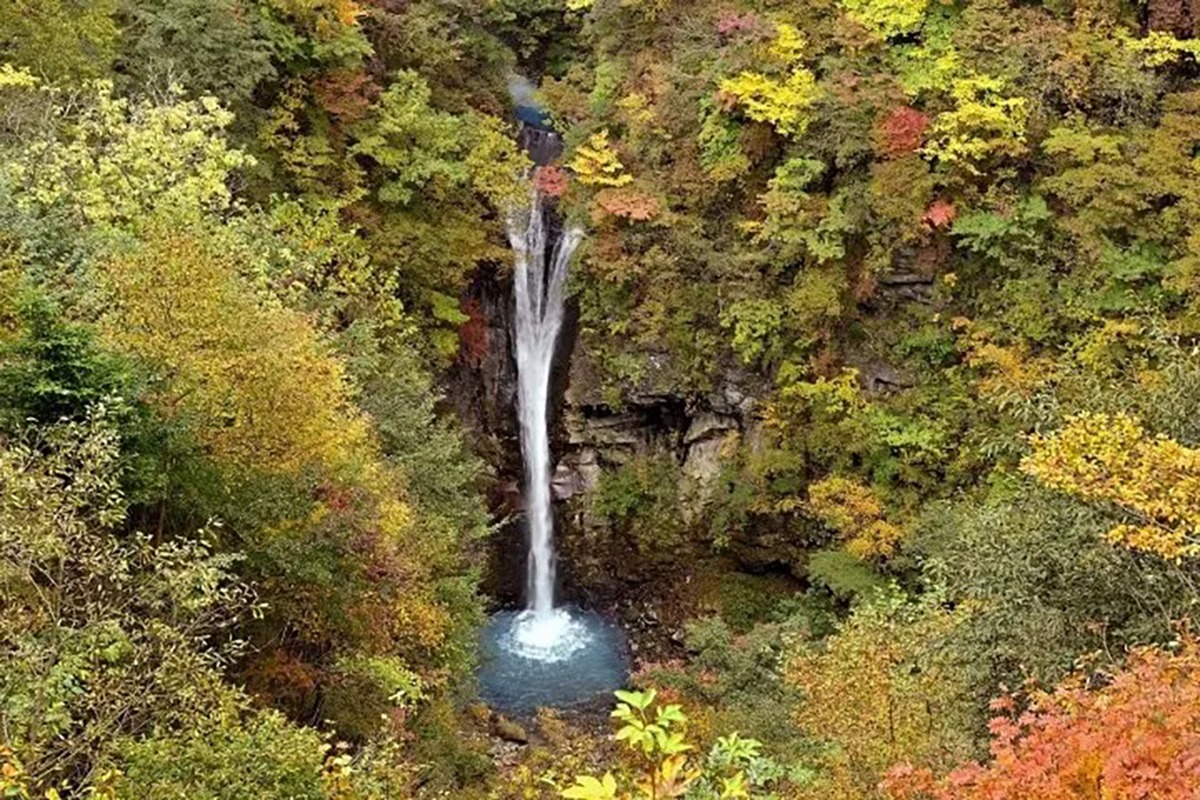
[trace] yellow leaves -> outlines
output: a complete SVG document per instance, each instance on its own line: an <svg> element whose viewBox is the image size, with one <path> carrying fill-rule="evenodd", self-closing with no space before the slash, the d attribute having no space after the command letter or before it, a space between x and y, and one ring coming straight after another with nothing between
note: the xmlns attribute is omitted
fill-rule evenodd
<svg viewBox="0 0 1200 800"><path fill-rule="evenodd" d="M592 135L586 144L582 144L577 147L569 165L579 181L585 185L615 187L625 186L633 181L633 177L624 171L624 167L608 139L608 130L603 130Z"/></svg>
<svg viewBox="0 0 1200 800"><path fill-rule="evenodd" d="M617 796L617 785L615 779L611 773L607 773L601 780L591 776L581 776L576 779L576 785L564 790L560 796L566 800L614 800Z"/></svg>
<svg viewBox="0 0 1200 800"><path fill-rule="evenodd" d="M195 439L231 483L257 480L266 475L319 486L312 502L263 532L277 540L305 540L315 531L354 531L370 548L370 558L391 576L373 586L395 581L403 592L372 591L341 613L364 621L363 630L379 636L379 648L431 655L445 648L447 635L458 625L434 586L438 572L459 555L451 550L461 541L435 530L436 517L418 516L404 473L384 458L368 417L354 404L354 392L343 363L328 347L308 316L284 307L241 273L249 258L236 237L196 228L180 231L160 220L151 220L143 245L102 265L108 303L100 324L107 344L146 363L156 378L146 399L167 422Z"/></svg>
<svg viewBox="0 0 1200 800"><path fill-rule="evenodd" d="M1080 363L1099 375L1115 375L1123 358L1131 350L1138 349L1140 345L1144 345L1142 324L1133 320L1115 319L1108 319L1100 326L1090 331L1081 338L1075 349L1075 356Z"/></svg>
<svg viewBox="0 0 1200 800"><path fill-rule="evenodd" d="M964 335L966 342L966 361L968 365L984 372L975 385L981 397L1001 405L1014 397L1028 397L1054 379L1056 374L1055 360L1046 356L1033 356L1027 344L1023 342L1005 345L992 342L987 331L974 328L972 321L962 317L955 317L951 323L951 329Z"/></svg>
<svg viewBox="0 0 1200 800"><path fill-rule="evenodd" d="M335 0L332 9L335 16L341 24L347 27L356 25L360 16L362 16L365 12L355 0Z"/></svg>
<svg viewBox="0 0 1200 800"><path fill-rule="evenodd" d="M663 759L652 775L641 781L639 787L646 798L679 798L685 796L689 788L701 775L701 770L689 767L688 758L680 753Z"/></svg>
<svg viewBox="0 0 1200 800"><path fill-rule="evenodd" d="M896 592L889 592L859 606L823 648L804 649L792 658L785 678L803 692L804 698L794 717L804 731L833 745L824 756L823 780L808 797L851 799L874 797L878 781L896 761L906 758L915 762L943 759L953 753L969 755L971 721L963 719L970 711L964 669L941 644L969 615L961 608L947 612L933 595L915 604Z"/></svg>
<svg viewBox="0 0 1200 800"><path fill-rule="evenodd" d="M1180 39L1165 31L1151 30L1143 38L1122 37L1123 43L1129 50L1142 55L1145 66L1156 67L1174 63L1186 56L1194 60L1200 60L1200 39Z"/></svg>
<svg viewBox="0 0 1200 800"><path fill-rule="evenodd" d="M127 224L167 205L173 214L194 219L204 212L219 212L230 208L229 173L253 163L251 156L229 147L223 133L234 117L211 98L189 101L176 99L157 104L114 98L108 84L100 84L73 124L68 139L47 138L29 144L19 158L0 165L0 171L20 189L18 196L26 205L50 205L63 201L76 209L88 223Z"/></svg>
<svg viewBox="0 0 1200 800"><path fill-rule="evenodd" d="M1021 155L1025 150L1025 128L1029 113L1025 97L1004 97L1005 84L1002 80L981 75L957 79L950 90L956 108L938 115L930 128L929 143L924 150L925 155L947 164L960 165L972 174L980 174L980 164L990 158Z"/></svg>
<svg viewBox="0 0 1200 800"><path fill-rule="evenodd" d="M410 591L401 596L394 607L390 609L390 615L397 629L397 634L401 638L432 653L445 644L447 632L453 627L453 623L444 607L438 604L433 598L418 596L416 592Z"/></svg>
<svg viewBox="0 0 1200 800"><path fill-rule="evenodd" d="M892 38L912 33L920 28L930 0L841 0L841 4L851 18L881 38Z"/></svg>
<svg viewBox="0 0 1200 800"><path fill-rule="evenodd" d="M800 62L807 47L807 41L801 32L794 26L784 23L777 23L776 28L776 37L768 49L768 54L785 66L791 66Z"/></svg>
<svg viewBox="0 0 1200 800"><path fill-rule="evenodd" d="M5 63L0 66L0 89L16 88L27 89L36 87L39 82L38 78L31 74L27 68L14 68L13 64Z"/></svg>
<svg viewBox="0 0 1200 800"><path fill-rule="evenodd" d="M1021 464L1022 470L1048 486L1088 501L1108 504L1121 510L1132 519L1109 530L1106 538L1115 543L1173 560L1200 556L1200 450L1189 448L1167 437L1149 435L1134 418L1126 415L1087 414L1072 418L1062 430L1050 436L1032 437L1033 452Z"/></svg>
<svg viewBox="0 0 1200 800"><path fill-rule="evenodd" d="M199 438L219 462L242 471L294 474L314 464L337 471L351 466L373 450L366 420L352 405L345 371L303 316L256 297L254 289L239 277L236 257L209 236L167 231L152 222L151 239L139 249L106 263L103 276L113 301L101 324L104 335L113 346L144 359L164 377L152 400L166 417L193 424Z"/></svg>
<svg viewBox="0 0 1200 800"><path fill-rule="evenodd" d="M29 775L13 749L6 745L0 745L0 797L13 798L20 800L26 800L30 797L29 792Z"/></svg>
<svg viewBox="0 0 1200 800"><path fill-rule="evenodd" d="M1046 358L1032 358L1024 345L1003 346L983 341L971 349L967 357L968 365L988 369L990 374L980 379L977 386L982 396L1002 401L1012 395L1027 397L1048 380L1052 363Z"/></svg>
<svg viewBox="0 0 1200 800"><path fill-rule="evenodd" d="M615 736L641 763L635 774L621 773L620 780L610 772L601 779L586 775L577 777L573 785L561 791L560 796L569 800L649 800L684 797L702 777L720 780L724 788L721 797L730 799L746 796L747 778L741 767L752 757L758 754L760 742L740 739L736 734L719 740L709 757L707 774L703 760L688 756L695 748L685 740L685 729L689 720L679 705L655 705L657 691L651 688L647 691L619 690L614 693L620 702L610 716L622 723ZM725 767L716 770L710 765L722 755Z"/></svg>
<svg viewBox="0 0 1200 800"><path fill-rule="evenodd" d="M864 410L868 403L862 392L859 380L859 370L852 368L842 368L837 376L830 378L821 375L814 381L797 380L785 383L780 390L778 403L769 405L764 420L768 428L783 432L790 428L791 410L796 406L819 409L825 413L833 415L852 415Z"/></svg>
<svg viewBox="0 0 1200 800"><path fill-rule="evenodd" d="M616 101L616 105L621 111L631 127L644 128L649 126L655 121L655 101L642 92L632 92Z"/></svg>
<svg viewBox="0 0 1200 800"><path fill-rule="evenodd" d="M903 529L885 519L884 506L873 489L855 480L834 476L809 485L806 509L839 535L849 553L860 559L892 555L904 534Z"/></svg>
<svg viewBox="0 0 1200 800"><path fill-rule="evenodd" d="M810 111L819 95L814 74L806 69L798 68L782 80L754 72L743 72L736 77L722 81L720 90L734 99L748 118L755 121L769 123L782 135L799 136L806 131L811 121Z"/></svg>
<svg viewBox="0 0 1200 800"><path fill-rule="evenodd" d="M820 95L814 74L803 66L801 62L806 45L803 35L792 25L778 24L776 30L776 37L766 50L765 56L771 64L770 74L753 71L744 71L735 77L723 80L720 85L720 91L735 102L749 119L770 124L781 134L787 136L798 136L804 133L811 121L810 111Z"/></svg>

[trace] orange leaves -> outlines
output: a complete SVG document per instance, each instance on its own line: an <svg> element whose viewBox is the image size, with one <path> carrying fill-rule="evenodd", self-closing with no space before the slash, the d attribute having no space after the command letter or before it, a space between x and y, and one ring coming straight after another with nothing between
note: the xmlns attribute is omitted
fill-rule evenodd
<svg viewBox="0 0 1200 800"><path fill-rule="evenodd" d="M341 24L349 27L357 24L358 19L364 12L355 0L334 0L332 7L334 13L336 17Z"/></svg>
<svg viewBox="0 0 1200 800"><path fill-rule="evenodd" d="M893 158L916 152L923 145L925 133L930 121L928 116L908 106L900 106L891 110L878 126L879 149L882 154Z"/></svg>
<svg viewBox="0 0 1200 800"><path fill-rule="evenodd" d="M1131 521L1114 527L1107 535L1111 541L1169 559L1200 556L1200 450L1189 448L1164 436L1150 436L1135 419L1125 415L1089 414L1073 418L1062 431L1050 436L1033 437L1033 453L1022 462L1022 470L1049 486L1089 501L1111 504L1128 515Z"/></svg>
<svg viewBox="0 0 1200 800"><path fill-rule="evenodd" d="M940 200L933 203L927 210L922 219L929 227L935 229L948 228L957 216L957 209L951 202Z"/></svg>
<svg viewBox="0 0 1200 800"><path fill-rule="evenodd" d="M659 216L662 210L657 199L652 196L633 189L606 189L598 193L595 199L596 205L602 211L610 215L621 217L634 221L649 221Z"/></svg>
<svg viewBox="0 0 1200 800"><path fill-rule="evenodd" d="M568 187L568 174L561 168L551 165L537 167L533 174L532 182L535 188L543 194L552 197L559 197L564 194Z"/></svg>
<svg viewBox="0 0 1200 800"><path fill-rule="evenodd" d="M478 367L486 356L489 345L488 322L484 311L479 301L472 297L461 304L462 310L469 319L459 327L460 350L459 354L463 362L473 367Z"/></svg>
<svg viewBox="0 0 1200 800"><path fill-rule="evenodd" d="M1130 800L1195 800L1200 780L1200 642L1188 635L1177 653L1149 647L1132 652L1127 664L1106 687L1090 692L1082 675L1067 681L1053 692L1034 695L1030 709L1017 714L1010 700L1004 699L992 709L1003 712L990 722L992 760L986 765L968 764L937 780L930 771L902 764L892 769L882 786L894 800Z"/></svg>
<svg viewBox="0 0 1200 800"><path fill-rule="evenodd" d="M362 119L367 116L371 106L379 97L381 89L364 69L355 70L336 70L317 79L313 85L314 95L324 110L346 123Z"/></svg>

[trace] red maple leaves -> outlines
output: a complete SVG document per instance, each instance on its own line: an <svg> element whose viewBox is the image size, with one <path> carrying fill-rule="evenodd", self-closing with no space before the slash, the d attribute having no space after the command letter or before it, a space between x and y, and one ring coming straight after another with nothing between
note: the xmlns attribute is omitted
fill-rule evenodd
<svg viewBox="0 0 1200 800"><path fill-rule="evenodd" d="M568 177L566 172L559 167L548 165L538 167L534 172L532 180L535 187L542 194L553 197L560 197L568 187Z"/></svg>
<svg viewBox="0 0 1200 800"><path fill-rule="evenodd" d="M953 222L957 215L957 208L951 203L944 200L938 200L931 204L922 218L922 221L932 229L938 229L947 227Z"/></svg>
<svg viewBox="0 0 1200 800"><path fill-rule="evenodd" d="M991 705L999 714L990 723L992 761L964 766L937 780L929 770L902 764L892 769L882 787L895 800L1186 800L1200 797L1200 641L1187 636L1177 654L1153 647L1133 651L1126 666L1102 689L1090 690L1082 678L1072 678L1051 693L1038 693L1027 711L1018 713L1012 698L1002 697Z"/></svg>
<svg viewBox="0 0 1200 800"><path fill-rule="evenodd" d="M460 349L459 355L463 362L473 367L478 367L483 361L487 354L489 346L488 324L485 312L480 302L474 298L469 298L461 303L462 310L468 316L468 320L459 327Z"/></svg>
<svg viewBox="0 0 1200 800"><path fill-rule="evenodd" d="M878 126L881 153L890 157L897 157L917 151L923 143L925 133L930 121L928 115L908 106L900 106L892 109Z"/></svg>
<svg viewBox="0 0 1200 800"><path fill-rule="evenodd" d="M716 26L717 32L722 36L729 36L740 33L754 33L759 31L762 26L762 20L756 13L748 12L743 14L732 11L726 11L719 16Z"/></svg>

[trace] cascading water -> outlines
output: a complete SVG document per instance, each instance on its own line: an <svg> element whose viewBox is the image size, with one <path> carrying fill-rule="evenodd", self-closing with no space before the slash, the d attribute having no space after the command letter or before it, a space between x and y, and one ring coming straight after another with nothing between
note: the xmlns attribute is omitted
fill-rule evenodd
<svg viewBox="0 0 1200 800"><path fill-rule="evenodd" d="M564 293L569 263L582 238L582 230L572 225L561 234L551 258L547 261L547 225L541 196L535 193L528 213L513 216L509 223L509 236L515 257L514 288L516 311L515 342L518 371L518 410L526 475L526 503L530 537L527 589L530 609L535 616L544 618L554 610L555 565L550 487L551 476L548 428L548 405L552 363L564 313Z"/></svg>
<svg viewBox="0 0 1200 800"><path fill-rule="evenodd" d="M546 661L562 661L587 644L587 630L566 610L554 606L555 575L554 524L551 502L551 459L548 428L549 396L554 353L563 322L566 281L570 262L584 235L576 225L564 228L551 252L549 245L551 233L543 197L535 191L528 209L510 216L508 231L514 254L515 348L518 379L518 413L525 470L525 503L530 545L527 560L527 608L513 623L509 645L528 657Z"/></svg>
<svg viewBox="0 0 1200 800"><path fill-rule="evenodd" d="M570 706L606 695L623 684L628 670L621 633L597 614L555 604L556 571L551 483L552 467L548 419L553 362L564 318L569 263L583 239L582 229L568 224L560 231L552 222L551 201L534 191L529 206L509 216L508 233L514 254L513 289L515 312L513 335L518 387L517 407L525 472L525 507L528 536L526 609L518 612L505 611L494 614L482 633L483 659L479 671L482 695L490 704L508 711L525 712L541 706ZM546 113L534 101L532 83L514 75L509 85L522 127L521 142L535 162L544 165L561 153L561 142L548 125Z"/></svg>

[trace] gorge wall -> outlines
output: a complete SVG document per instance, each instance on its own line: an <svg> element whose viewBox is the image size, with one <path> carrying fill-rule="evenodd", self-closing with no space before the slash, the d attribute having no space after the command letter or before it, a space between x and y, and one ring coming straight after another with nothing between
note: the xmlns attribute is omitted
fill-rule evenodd
<svg viewBox="0 0 1200 800"><path fill-rule="evenodd" d="M560 555L560 589L565 600L603 606L638 593L644 584L681 569L679 555L684 566L712 556L709 505L723 478L721 465L744 445L753 449L762 437L762 400L772 388L761 375L733 363L721 371L722 383L701 394L672 388L667 369L650 355L644 379L614 403L586 341L580 334L576 303L569 301L553 372L549 418L553 465L553 489ZM464 327L462 355L449 377L447 393L476 451L490 466L489 499L498 530L490 545L485 591L503 606L520 604L524 585L524 528L520 521L522 470L515 404L517 383L512 340L511 274L507 268L479 271L462 299L472 318ZM650 479L670 484L666 539L658 552L641 552L638 538L617 520L596 510L595 494L607 478L638 464L655 464L659 471ZM722 548L739 568L754 572L786 572L802 579L807 554L804 542L785 530L760 529L731 538ZM895 268L883 276L868 314L889 315L909 305L929 305L931 278L916 260L897 259ZM846 352L846 363L857 368L864 391L881 394L911 385L910 379L891 365L866 353Z"/></svg>

